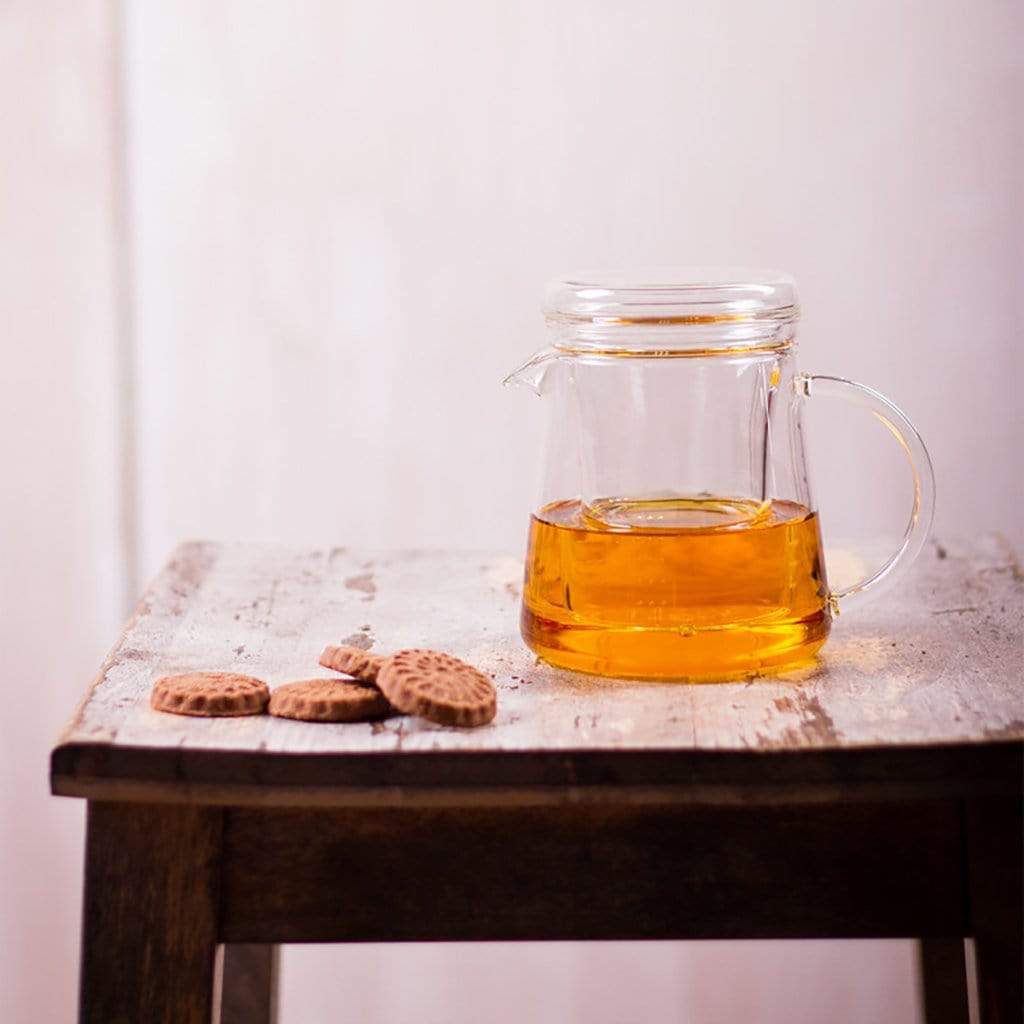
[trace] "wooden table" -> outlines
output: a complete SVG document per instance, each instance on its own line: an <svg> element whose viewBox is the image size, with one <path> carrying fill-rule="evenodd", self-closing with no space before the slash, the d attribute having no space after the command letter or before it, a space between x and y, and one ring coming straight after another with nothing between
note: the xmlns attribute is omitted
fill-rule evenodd
<svg viewBox="0 0 1024 1024"><path fill-rule="evenodd" d="M222 1022L272 1019L273 943L438 940L921 937L928 1021L967 1020L963 937L975 941L982 1020L1021 1022L1021 820L1024 731L1021 630L1024 581L1007 547L992 538L972 547L933 544L901 590L837 624L820 667L792 678L694 686L602 680L554 670L536 662L518 639L519 559L416 552L365 557L342 548L303 551L241 545L185 544L151 587L52 754L52 792L89 800L80 1012L81 1022L208 1022L223 990ZM147 706L151 683L160 674L194 668L235 669L278 683L319 673L316 656L324 643L344 639L380 650L427 645L449 650L494 674L500 709L493 726L460 732L401 717L375 724L313 725L266 717L208 720L158 714Z"/></svg>

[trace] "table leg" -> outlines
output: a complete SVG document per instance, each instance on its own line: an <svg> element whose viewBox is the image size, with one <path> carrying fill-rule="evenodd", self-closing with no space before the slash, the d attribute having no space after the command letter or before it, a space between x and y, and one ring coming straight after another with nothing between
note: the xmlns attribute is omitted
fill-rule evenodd
<svg viewBox="0 0 1024 1024"><path fill-rule="evenodd" d="M89 802L88 813L79 1024L207 1024L211 1021L218 918L222 811L218 809L183 806Z"/></svg>
<svg viewBox="0 0 1024 1024"><path fill-rule="evenodd" d="M279 953L279 947L271 944L252 944L232 943L225 945L224 952L221 1008L219 1024L276 1024Z"/></svg>
<svg viewBox="0 0 1024 1024"><path fill-rule="evenodd" d="M924 1009L925 1024L969 1024L966 966L964 941L961 937L948 939L920 939L918 945L919 960Z"/></svg>
<svg viewBox="0 0 1024 1024"><path fill-rule="evenodd" d="M967 824L970 920L976 951L979 1010L982 1024L1019 1024L1024 1017L1024 844L1022 840L1022 810L1019 799L1002 800L990 799L970 803L967 808Z"/></svg>

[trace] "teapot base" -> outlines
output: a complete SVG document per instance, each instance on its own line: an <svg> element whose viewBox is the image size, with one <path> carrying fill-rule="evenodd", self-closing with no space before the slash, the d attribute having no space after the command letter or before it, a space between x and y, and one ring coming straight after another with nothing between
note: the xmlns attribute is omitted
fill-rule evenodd
<svg viewBox="0 0 1024 1024"><path fill-rule="evenodd" d="M685 683L729 682L756 676L774 675L813 665L829 633L831 622L827 610L818 613L809 620L771 625L738 625L728 630L711 632L649 629L574 627L539 618L524 609L521 624L523 639L539 658L554 666L597 676Z"/></svg>
<svg viewBox="0 0 1024 1024"><path fill-rule="evenodd" d="M532 518L523 595L522 634L527 644L544 660L557 666L598 675L626 678L705 681L733 679L778 672L811 663L829 633L831 617L816 514L794 502L777 500L766 502L703 496L605 501L585 506L577 500L552 503Z"/></svg>

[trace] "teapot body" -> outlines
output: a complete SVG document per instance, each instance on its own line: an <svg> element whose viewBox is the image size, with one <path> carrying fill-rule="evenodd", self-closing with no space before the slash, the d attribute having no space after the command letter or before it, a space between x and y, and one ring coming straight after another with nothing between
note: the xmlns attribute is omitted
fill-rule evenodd
<svg viewBox="0 0 1024 1024"><path fill-rule="evenodd" d="M521 621L523 639L540 657L556 666L609 676L700 681L739 678L812 663L828 635L836 601L827 584L819 522L806 473L801 415L810 380L796 369L796 301L792 282L783 275L758 272L699 273L629 278L594 275L559 283L549 299L547 313L554 341L509 379L527 384L546 401L547 423L541 488L530 517Z"/></svg>

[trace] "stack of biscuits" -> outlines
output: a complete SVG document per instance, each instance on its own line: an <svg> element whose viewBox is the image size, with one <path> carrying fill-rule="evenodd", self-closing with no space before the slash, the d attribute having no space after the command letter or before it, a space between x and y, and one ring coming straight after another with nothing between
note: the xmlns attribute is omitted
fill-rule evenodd
<svg viewBox="0 0 1024 1024"><path fill-rule="evenodd" d="M492 682L482 671L446 653L425 649L406 649L385 657L350 645L328 645L320 655L320 665L343 675L284 683L271 690L265 682L251 676L225 672L194 672L158 678L151 695L151 706L158 711L206 717L226 717L265 714L311 722L367 722L397 714L411 714L445 726L472 727L490 723L496 714L496 692Z"/></svg>

